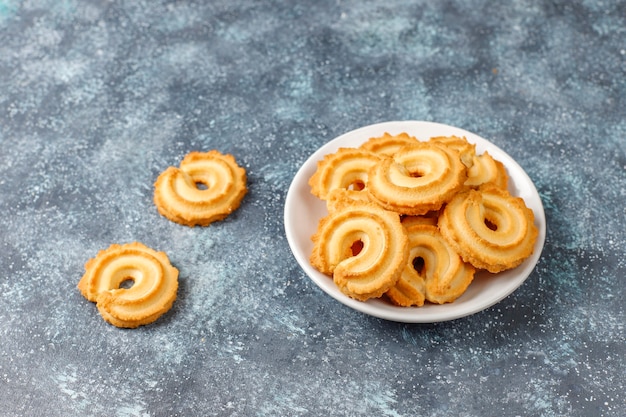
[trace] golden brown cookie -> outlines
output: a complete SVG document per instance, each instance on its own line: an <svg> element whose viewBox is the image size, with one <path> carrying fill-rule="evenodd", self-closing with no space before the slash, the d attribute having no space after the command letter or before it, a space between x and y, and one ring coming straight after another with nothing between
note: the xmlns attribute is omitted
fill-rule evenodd
<svg viewBox="0 0 626 417"><path fill-rule="evenodd" d="M392 135L386 132L383 136L371 138L360 146L360 148L364 149L383 155L391 156L405 146L415 144L418 140L418 139L404 132L397 135Z"/></svg>
<svg viewBox="0 0 626 417"><path fill-rule="evenodd" d="M472 189L457 195L445 206L438 223L442 234L449 244L454 247L464 260L479 268L495 273L516 267L532 254L538 231L534 223L534 214L526 205L522 198L511 196L509 192L491 184L487 184L476 190Z"/></svg>
<svg viewBox="0 0 626 417"><path fill-rule="evenodd" d="M368 169L380 160L381 156L373 152L367 150L354 148L340 148L334 153L326 155L322 160L318 162L316 171L309 180L312 194L323 200L327 199L330 192L335 189L340 188L356 190L362 190L366 185L368 181L367 177Z"/></svg>
<svg viewBox="0 0 626 417"><path fill-rule="evenodd" d="M458 151L462 161L468 168L466 186L475 188L483 184L492 183L506 190L508 182L508 175L504 166L501 162L496 160L487 152L480 154L476 154L476 146L468 142L465 137L450 136L448 137L443 136L441 137L432 137L429 141L444 144Z"/></svg>
<svg viewBox="0 0 626 417"><path fill-rule="evenodd" d="M473 280L475 269L472 265L465 263L458 254L446 241L441 235L437 227L427 224L413 223L405 227L409 238L409 254L408 261L396 285L387 292L387 296L395 304L402 306L423 306L425 299L433 303L440 304L452 302L462 295Z"/></svg>
<svg viewBox="0 0 626 417"><path fill-rule="evenodd" d="M504 166L501 162L494 159L488 152L483 152L485 153L473 156L473 164L468 170L468 178L464 185L476 188L482 184L492 183L502 189L506 189L508 184L508 175Z"/></svg>
<svg viewBox="0 0 626 417"><path fill-rule="evenodd" d="M242 200L247 191L247 178L245 169L239 166L232 155L222 154L215 149L206 153L196 152L189 153L180 164L179 168L170 167L159 175L154 185L154 202L160 214L175 222L192 227L196 225L206 226L215 221L222 220L239 207Z"/></svg>
<svg viewBox="0 0 626 417"><path fill-rule="evenodd" d="M165 252L158 252L138 242L123 245L113 244L108 249L100 251L95 258L90 259L85 265L86 272L79 282L78 287L83 296L90 301L95 302L100 313L106 321L118 327L133 328L153 322L170 309L175 300L178 286L178 270L171 265ZM127 282L132 282L129 289L123 285Z"/></svg>
<svg viewBox="0 0 626 417"><path fill-rule="evenodd" d="M457 151L444 145L432 142L420 142L416 144L405 147L390 158L386 158L371 167L368 174L368 185L366 189L371 199L386 209L408 215L419 215L438 210L462 188L466 178L466 167L462 162Z"/></svg>
<svg viewBox="0 0 626 417"><path fill-rule="evenodd" d="M400 222L398 214L387 211L374 204L356 202L341 206L320 221L316 233L311 237L314 245L310 260L311 264L322 273L333 277L334 282L343 293L358 300L365 300L382 296L388 289L395 285L406 262L408 252L406 231Z"/></svg>

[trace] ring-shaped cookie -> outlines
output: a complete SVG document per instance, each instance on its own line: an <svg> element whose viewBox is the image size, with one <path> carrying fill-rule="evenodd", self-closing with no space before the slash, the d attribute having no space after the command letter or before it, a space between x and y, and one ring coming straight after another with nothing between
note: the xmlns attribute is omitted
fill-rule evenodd
<svg viewBox="0 0 626 417"><path fill-rule="evenodd" d="M309 184L311 187L311 193L321 199L326 200L331 191L338 188L361 190L365 187L368 181L367 174L370 167L380 161L382 157L375 153L364 149L352 148L340 148L334 153L326 155L322 160L318 162L316 171L309 180Z"/></svg>
<svg viewBox="0 0 626 417"><path fill-rule="evenodd" d="M95 302L100 313L106 321L118 327L133 328L153 322L170 309L176 297L178 285L178 270L171 265L165 252L158 252L138 242L128 244L122 245L115 244L99 252L96 257L89 260L85 265L86 272L79 282L78 287L83 296L90 301ZM133 282L129 289L124 286L126 282Z"/></svg>
<svg viewBox="0 0 626 417"><path fill-rule="evenodd" d="M351 297L360 300L380 297L396 283L405 264L408 253L406 232L400 222L399 215L382 209L374 204L357 202L340 207L321 220L316 233L311 237L314 245L310 260L312 265L321 272L332 277L335 283L342 292Z"/></svg>
<svg viewBox="0 0 626 417"><path fill-rule="evenodd" d="M532 254L538 231L534 223L534 215L521 198L512 196L509 192L491 184L487 184L476 190L471 190L458 194L446 205L439 219L439 227L443 236L466 261L478 268L495 273L516 267Z"/></svg>
<svg viewBox="0 0 626 417"><path fill-rule="evenodd" d="M178 168L170 167L159 175L155 183L154 202L160 214L177 223L189 226L206 226L215 221L222 220L239 207L242 200L247 191L246 183L247 179L245 169L239 166L232 155L222 154L215 149L206 153L198 152L191 152L183 159Z"/></svg>
<svg viewBox="0 0 626 417"><path fill-rule="evenodd" d="M433 142L420 142L411 145L394 154L392 158L387 158L371 167L368 176L368 185L366 189L372 201L376 202L386 209L408 215L419 215L439 209L461 189L466 179L466 167L462 162L457 151L444 145Z"/></svg>
<svg viewBox="0 0 626 417"><path fill-rule="evenodd" d="M504 166L501 162L496 160L486 151L480 155L476 153L476 146L467 141L465 137L450 136L446 137L432 137L429 141L441 143L458 151L462 161L467 168L467 179L464 185L475 188L483 184L492 183L506 190L508 182L508 175Z"/></svg>
<svg viewBox="0 0 626 417"><path fill-rule="evenodd" d="M485 153L473 156L473 163L466 173L468 177L465 183L466 186L473 187L475 188L487 183L491 183L503 189L507 189L508 183L508 175L505 167L501 162L494 159L488 152L483 152Z"/></svg>
<svg viewBox="0 0 626 417"><path fill-rule="evenodd" d="M392 155L406 146L414 144L419 141L416 137L408 135L405 131L396 135L392 135L386 132L385 132L383 136L370 138L369 140L360 145L360 148L374 152L383 155L391 156Z"/></svg>
<svg viewBox="0 0 626 417"><path fill-rule="evenodd" d="M452 302L462 295L473 280L475 269L472 265L464 262L459 255L447 242L440 233L437 226L414 222L409 225L405 225L409 240L409 256L408 261L396 285L388 291L387 295L394 304L405 306L422 306L425 300L438 304Z"/></svg>

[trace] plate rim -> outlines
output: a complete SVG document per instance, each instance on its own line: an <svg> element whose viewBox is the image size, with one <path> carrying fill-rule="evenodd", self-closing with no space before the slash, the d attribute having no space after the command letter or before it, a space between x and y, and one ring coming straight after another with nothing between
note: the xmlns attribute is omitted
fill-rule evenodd
<svg viewBox="0 0 626 417"><path fill-rule="evenodd" d="M298 169L291 182L285 198L283 218L285 232L290 249L298 264L308 278L314 282L322 291L344 305L365 314L390 321L409 323L431 323L454 320L472 315L484 310L500 302L519 288L533 272L540 257L545 243L546 229L545 213L541 199L534 183L521 166L507 153L492 142L472 132L454 126L428 121L407 120L405 121L389 121L363 126L346 132L326 142L312 153ZM314 269L298 244L296 228L292 227L294 203L300 193L305 192L307 198L311 197L308 181L313 169L325 154L333 152L340 147L356 146L371 137L385 133L397 134L404 131L425 141L429 138L420 138L419 131L439 130L451 132L442 135L454 134L467 137L468 141L477 144L477 151L482 152L487 148L494 158L501 160L509 171L513 170L515 186L524 185L524 191L532 196L532 206L535 217L535 223L539 231L533 254L515 269L503 272L513 273L516 279L511 279L510 285L505 285L502 290L483 302L471 302L459 308L459 301L442 305L430 304L425 307L400 307L379 299L364 302L353 299L340 292L331 278ZM481 272L483 279L492 278L491 274ZM351 145L344 144L352 141L356 143ZM320 206L324 204L321 200L317 199ZM440 311L430 312L438 307ZM517 274L508 271L520 271ZM519 194L519 188L514 194Z"/></svg>

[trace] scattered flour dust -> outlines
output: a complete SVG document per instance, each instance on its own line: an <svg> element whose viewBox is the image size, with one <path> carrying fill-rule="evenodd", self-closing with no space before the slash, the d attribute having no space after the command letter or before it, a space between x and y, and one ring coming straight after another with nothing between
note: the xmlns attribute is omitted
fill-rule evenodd
<svg viewBox="0 0 626 417"><path fill-rule="evenodd" d="M112 384L108 387L115 392L111 392L112 400L109 404L95 406L90 400L93 396L90 390L103 390L102 384L98 381L82 379L79 375L76 367L72 365L52 377L56 383L62 398L66 398L71 405L74 411L83 413L83 415L112 415L118 417L150 417L145 404L134 396L131 387L119 384ZM132 404L125 403L131 399L136 402ZM119 401L116 406L114 399L118 399ZM104 389L108 389L105 385Z"/></svg>

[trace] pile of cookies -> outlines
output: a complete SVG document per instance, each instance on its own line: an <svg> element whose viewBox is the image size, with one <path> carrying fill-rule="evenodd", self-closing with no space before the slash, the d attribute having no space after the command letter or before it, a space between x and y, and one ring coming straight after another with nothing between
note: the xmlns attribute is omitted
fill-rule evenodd
<svg viewBox="0 0 626 417"><path fill-rule="evenodd" d="M178 269L172 266L166 254L152 249L138 242L122 245L114 244L86 262L84 274L77 287L84 297L95 303L102 317L108 322L118 327L133 328L153 322L170 309L175 301L178 287ZM237 164L233 156L213 150L208 152L192 152L185 157L179 167L170 167L160 174L154 185L154 202L159 212L171 221L191 227L196 225L207 226L211 223L223 219L238 208L247 190L247 179L245 170Z"/></svg>
<svg viewBox="0 0 626 417"><path fill-rule="evenodd" d="M472 281L477 270L485 270L495 273L516 267L532 254L538 231L534 223L534 215L521 198L511 195L507 189L508 175L505 166L486 152L478 154L475 146L462 136L435 137L423 142L405 132L394 136L387 133L380 137L371 138L357 148L341 148L318 162L316 171L309 180L312 194L325 201L329 214L321 219L312 240L314 245L310 258L313 267L332 278L340 290L348 296L362 301L383 296L398 306L422 306L426 302L440 304L454 301L463 294Z"/></svg>

